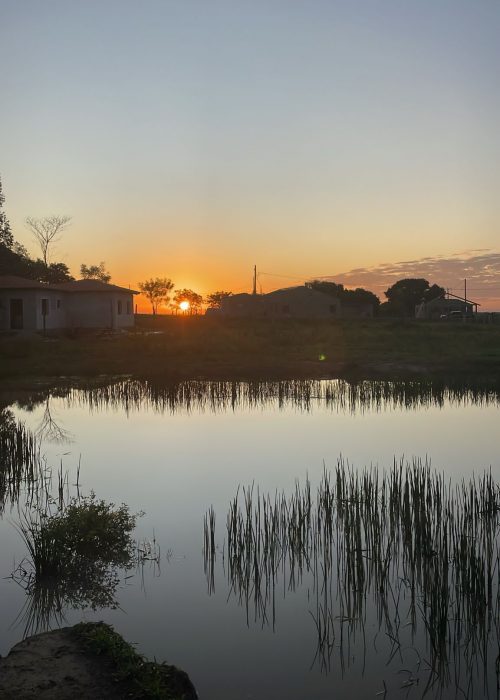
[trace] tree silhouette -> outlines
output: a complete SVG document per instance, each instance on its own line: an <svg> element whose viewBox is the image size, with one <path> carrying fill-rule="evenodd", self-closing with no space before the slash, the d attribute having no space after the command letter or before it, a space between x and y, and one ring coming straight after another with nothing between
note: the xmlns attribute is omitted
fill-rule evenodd
<svg viewBox="0 0 500 700"><path fill-rule="evenodd" d="M398 281L386 290L385 295L388 300L385 311L388 313L412 317L415 315L415 307L424 301L429 301L444 295L445 289L435 284L431 287L426 279L422 278L406 278Z"/></svg>
<svg viewBox="0 0 500 700"><path fill-rule="evenodd" d="M48 217L40 218L27 217L25 221L26 225L40 247L44 264L48 266L49 253L52 245L60 239L62 232L67 228L72 218L68 216L59 216L53 215Z"/></svg>
<svg viewBox="0 0 500 700"><path fill-rule="evenodd" d="M216 291L206 297L206 301L210 309L211 308L220 308L223 300L224 299L232 295L232 292L224 291Z"/></svg>
<svg viewBox="0 0 500 700"><path fill-rule="evenodd" d="M170 278L152 278L138 284L140 291L144 294L151 304L153 316L157 314L158 309L161 304L165 304L170 300L169 292L174 288L174 284Z"/></svg>
<svg viewBox="0 0 500 700"><path fill-rule="evenodd" d="M13 249L14 245L14 238L10 226L9 222L4 211L2 211L5 200L5 196L3 194L2 183L0 178L0 242L9 249Z"/></svg>
<svg viewBox="0 0 500 700"><path fill-rule="evenodd" d="M105 268L105 262L101 261L99 265L92 265L88 266L82 263L80 267L80 272L82 279L91 279L98 280L105 283L109 283L111 279L111 275Z"/></svg>
<svg viewBox="0 0 500 700"><path fill-rule="evenodd" d="M175 291L174 297L174 301L179 307L182 302L187 301L189 304L189 314L197 313L201 307L203 303L203 297L199 294L190 289L181 289Z"/></svg>

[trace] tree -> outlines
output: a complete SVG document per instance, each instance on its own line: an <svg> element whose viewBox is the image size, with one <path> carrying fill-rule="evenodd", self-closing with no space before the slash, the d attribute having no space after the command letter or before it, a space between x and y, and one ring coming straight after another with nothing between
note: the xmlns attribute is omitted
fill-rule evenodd
<svg viewBox="0 0 500 700"><path fill-rule="evenodd" d="M39 245L42 255L43 262L48 265L49 254L51 246L59 240L63 231L68 227L72 217L64 216L57 216L53 215L45 218L38 218L28 217L25 221L27 227Z"/></svg>
<svg viewBox="0 0 500 700"><path fill-rule="evenodd" d="M232 295L232 292L224 291L217 291L211 294L206 297L206 301L209 307L212 308L219 309L223 300L224 299Z"/></svg>
<svg viewBox="0 0 500 700"><path fill-rule="evenodd" d="M328 281L314 280L305 284L307 288L327 294L336 298L341 298L344 291L344 287L342 284L338 284Z"/></svg>
<svg viewBox="0 0 500 700"><path fill-rule="evenodd" d="M174 287L174 283L168 278L154 278L138 283L140 291L144 294L151 304L153 316L157 314L158 308L161 304L166 304L170 298L169 293Z"/></svg>
<svg viewBox="0 0 500 700"><path fill-rule="evenodd" d="M444 296L446 292L444 288L434 283L424 294L424 301L427 302L431 301L434 299L440 298Z"/></svg>
<svg viewBox="0 0 500 700"><path fill-rule="evenodd" d="M175 291L174 297L174 301L180 308L183 302L188 302L188 309L190 314L196 313L201 307L203 303L203 296L189 289L181 289Z"/></svg>
<svg viewBox="0 0 500 700"><path fill-rule="evenodd" d="M80 268L81 279L91 279L98 280L105 283L109 283L111 279L111 275L105 268L105 264L102 260L99 265L92 265L88 266L83 263Z"/></svg>
<svg viewBox="0 0 500 700"><path fill-rule="evenodd" d="M65 263L51 263L47 266L40 258L35 261L29 260L29 277L38 281L50 284L57 284L66 282L74 279L71 275L69 269Z"/></svg>
<svg viewBox="0 0 500 700"><path fill-rule="evenodd" d="M388 314L413 317L415 314L415 307L421 303L442 296L445 292L444 288L434 285L430 286L428 280L421 278L407 278L398 281L386 290L385 295L388 300L384 310Z"/></svg>
<svg viewBox="0 0 500 700"><path fill-rule="evenodd" d="M1 179L0 180L0 242L9 249L12 250L15 244L13 235L10 226L9 222L6 216L5 212L2 211L5 200L5 196L3 194Z"/></svg>
<svg viewBox="0 0 500 700"><path fill-rule="evenodd" d="M353 290L349 290L344 288L343 284L339 284L332 282L315 280L304 285L309 288L329 295L335 298L340 299L342 303L347 305L351 304L353 305L358 304L369 303L373 305L373 309L375 314L377 313L380 305L380 299L372 292L362 288L357 288Z"/></svg>

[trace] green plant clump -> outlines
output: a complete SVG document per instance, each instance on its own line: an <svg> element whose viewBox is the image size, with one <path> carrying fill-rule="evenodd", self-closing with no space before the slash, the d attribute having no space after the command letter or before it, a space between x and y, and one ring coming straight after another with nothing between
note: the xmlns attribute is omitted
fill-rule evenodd
<svg viewBox="0 0 500 700"><path fill-rule="evenodd" d="M55 514L42 514L37 519L27 515L20 525L20 530L28 549L36 580L39 584L49 578L55 579L59 582L83 576L113 567L127 568L133 559L134 545L131 535L136 523L136 515L130 514L128 506L115 507L115 504L96 499L95 494L89 496L72 500L64 509Z"/></svg>
<svg viewBox="0 0 500 700"><path fill-rule="evenodd" d="M18 528L28 549L28 556L11 576L26 590L29 599L23 615L26 619L26 634L50 628L52 618L61 624L64 619L64 608L85 609L116 608L118 604L115 596L119 581L118 570L132 567L135 553L134 542L131 536L138 516L130 513L127 505L120 506L97 499L93 494L74 500L54 514L47 512L25 515Z"/></svg>

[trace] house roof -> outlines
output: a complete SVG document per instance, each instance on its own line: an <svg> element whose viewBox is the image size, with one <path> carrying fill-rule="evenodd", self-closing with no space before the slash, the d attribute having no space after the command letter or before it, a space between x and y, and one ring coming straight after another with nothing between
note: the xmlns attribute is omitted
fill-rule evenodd
<svg viewBox="0 0 500 700"><path fill-rule="evenodd" d="M139 294L138 291L93 279L81 279L53 285L51 285L52 287L62 291L75 292L125 292L133 294Z"/></svg>
<svg viewBox="0 0 500 700"><path fill-rule="evenodd" d="M462 297L448 293L448 297L443 296L437 297L427 302L425 302L427 306L440 306L448 304L452 304L461 303L465 304L472 306L480 306L481 304L470 299L466 299Z"/></svg>
<svg viewBox="0 0 500 700"><path fill-rule="evenodd" d="M139 294L139 292L131 289L90 279L78 280L55 284L47 284L17 276L11 275L0 275L0 289L35 289L70 292L125 292L133 294Z"/></svg>
<svg viewBox="0 0 500 700"><path fill-rule="evenodd" d="M284 299L288 298L293 299L302 299L323 301L332 304L339 302L339 299L331 296L320 291L301 285L299 286L295 286L278 289L268 293L263 296L273 299Z"/></svg>
<svg viewBox="0 0 500 700"><path fill-rule="evenodd" d="M44 284L34 280L27 279L22 277L11 275L2 275L0 278L0 289L42 289L44 290L51 289L51 285Z"/></svg>

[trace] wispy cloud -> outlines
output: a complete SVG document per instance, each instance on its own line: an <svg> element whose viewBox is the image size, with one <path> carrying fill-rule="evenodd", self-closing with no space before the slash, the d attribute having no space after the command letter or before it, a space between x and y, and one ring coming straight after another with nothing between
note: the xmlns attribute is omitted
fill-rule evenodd
<svg viewBox="0 0 500 700"><path fill-rule="evenodd" d="M353 269L347 272L324 278L352 287L361 286L374 291L384 300L383 292L398 279L409 277L425 277L431 284L436 283L457 294L462 294L464 290L464 280L467 279L467 296L481 304L483 310L500 310L500 253L489 249L471 249L447 256L426 257L393 263L385 263L372 267Z"/></svg>

